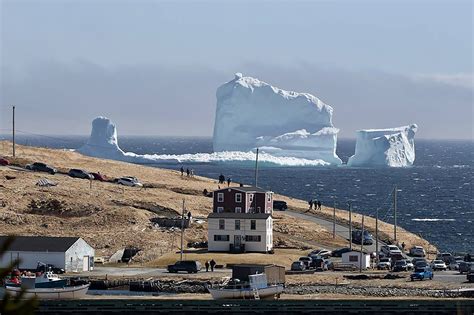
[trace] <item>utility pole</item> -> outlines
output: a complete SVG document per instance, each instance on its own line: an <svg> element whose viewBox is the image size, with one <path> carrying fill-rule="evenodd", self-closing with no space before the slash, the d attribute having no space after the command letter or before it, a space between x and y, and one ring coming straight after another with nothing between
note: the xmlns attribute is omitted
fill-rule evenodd
<svg viewBox="0 0 474 315"><path fill-rule="evenodd" d="M363 254L364 235L364 218L365 216L363 214L362 219L362 228L361 241L360 258L360 266L359 270L361 274L362 271L362 260L364 255Z"/></svg>
<svg viewBox="0 0 474 315"><path fill-rule="evenodd" d="M13 105L12 108L12 114L13 118L12 120L13 124L12 129L12 134L13 150L13 157L15 157L15 105Z"/></svg>
<svg viewBox="0 0 474 315"><path fill-rule="evenodd" d="M256 151L256 155L255 172L255 187L258 187L258 158L259 150L257 147Z"/></svg>
<svg viewBox="0 0 474 315"><path fill-rule="evenodd" d="M378 220L379 214L379 210L377 207L376 214L376 261L378 265L379 259L379 254L378 237Z"/></svg>
<svg viewBox="0 0 474 315"><path fill-rule="evenodd" d="M185 208L185 199L183 199L182 213L181 226L181 244L180 257L180 261L184 260L183 259L183 251L184 233L184 226Z"/></svg>
<svg viewBox="0 0 474 315"><path fill-rule="evenodd" d="M336 202L334 196L333 198L333 238L337 237L336 236Z"/></svg>
<svg viewBox="0 0 474 315"><path fill-rule="evenodd" d="M352 203L353 202L349 201L349 242L350 242L349 246L352 251Z"/></svg>
<svg viewBox="0 0 474 315"><path fill-rule="evenodd" d="M394 190L393 194L394 212L394 240L397 241L397 187L396 184Z"/></svg>

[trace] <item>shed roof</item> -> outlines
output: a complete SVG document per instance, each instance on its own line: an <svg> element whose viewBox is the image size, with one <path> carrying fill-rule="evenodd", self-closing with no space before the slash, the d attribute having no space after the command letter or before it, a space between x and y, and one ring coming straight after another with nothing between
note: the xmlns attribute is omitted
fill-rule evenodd
<svg viewBox="0 0 474 315"><path fill-rule="evenodd" d="M351 250L353 251L346 252L341 255L355 254L353 253L355 253L360 255L361 251L359 250ZM366 255L370 255L370 253L368 251L364 250L361 252Z"/></svg>
<svg viewBox="0 0 474 315"><path fill-rule="evenodd" d="M39 251L60 252L64 252L68 250L80 237L58 237L36 236L14 236L15 238L8 250L11 251ZM8 236L0 236L0 244L4 244L8 237Z"/></svg>
<svg viewBox="0 0 474 315"><path fill-rule="evenodd" d="M231 218L238 219L266 219L272 215L268 213L240 213L224 212L222 213L213 213L209 214L208 218L217 218L221 219L228 218L233 219Z"/></svg>

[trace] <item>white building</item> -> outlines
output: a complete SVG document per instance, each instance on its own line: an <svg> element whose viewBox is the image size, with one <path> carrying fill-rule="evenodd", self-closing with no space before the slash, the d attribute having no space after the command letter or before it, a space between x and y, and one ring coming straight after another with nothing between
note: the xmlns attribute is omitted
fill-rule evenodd
<svg viewBox="0 0 474 315"><path fill-rule="evenodd" d="M67 272L89 271L93 269L94 253L94 249L81 238L77 237L55 237L33 236L15 236L15 239L4 255L0 259L0 267L5 267L19 258L20 262L17 269L36 269L38 262L55 265L55 267L62 268ZM0 245L6 241L7 236L0 236Z"/></svg>
<svg viewBox="0 0 474 315"><path fill-rule="evenodd" d="M225 252L268 252L272 250L273 246L273 220L271 214L267 213L240 213L225 212L221 213L211 213L208 217L208 252L216 251Z"/></svg>
<svg viewBox="0 0 474 315"><path fill-rule="evenodd" d="M352 264L358 268L360 268L362 262L362 269L365 269L370 268L370 254L366 253L367 252L362 252L362 256L360 251L351 251L342 254L342 263L347 264Z"/></svg>

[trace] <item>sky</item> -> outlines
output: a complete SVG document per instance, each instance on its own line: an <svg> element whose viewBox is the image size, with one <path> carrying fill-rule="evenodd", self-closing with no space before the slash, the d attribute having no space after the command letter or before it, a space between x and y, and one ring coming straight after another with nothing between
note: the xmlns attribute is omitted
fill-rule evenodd
<svg viewBox="0 0 474 315"><path fill-rule="evenodd" d="M240 72L284 89L313 94L334 108L333 122L340 130L340 138L353 138L358 129L393 127L415 123L419 126L418 138L437 139L474 139L473 91L473 2L457 0L409 0L257 1L245 1L45 0L25 1L0 0L1 21L0 40L0 135L11 130L11 105L16 105L17 129L26 132L49 135L84 135L89 133L92 119L98 115L110 117L117 124L119 135L212 136L216 103L215 93L218 86L234 78L234 72Z"/></svg>

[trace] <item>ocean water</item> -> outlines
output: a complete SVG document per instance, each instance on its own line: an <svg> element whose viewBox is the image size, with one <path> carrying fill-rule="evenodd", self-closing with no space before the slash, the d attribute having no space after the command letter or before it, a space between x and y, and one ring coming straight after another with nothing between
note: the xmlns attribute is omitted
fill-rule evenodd
<svg viewBox="0 0 474 315"><path fill-rule="evenodd" d="M474 141L435 141L417 140L416 145L416 159L414 167L404 168L350 168L345 166L339 167L264 167L259 169L258 185L289 196L306 200L316 198L326 205L332 205L334 199L338 208L348 209L348 201L352 202L354 211L373 216L379 209L379 218L390 223L394 222L391 192L396 184L398 193L397 221L400 226L429 240L441 250L461 252L474 252L474 218L472 185L474 161ZM131 137L121 136L120 145L123 150L143 154L179 154L212 152L212 138L138 137ZM222 173L234 181L249 184L254 182L254 167L230 163L213 163L167 164L148 164L153 166L177 169L182 165L194 169L196 174L213 178L217 178ZM86 141L86 137L70 137L20 136L18 140L20 144L58 148L78 148ZM342 140L338 141L337 153L344 162L354 153L355 140ZM398 239L403 242L403 234L398 233Z"/></svg>

